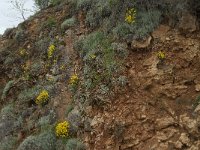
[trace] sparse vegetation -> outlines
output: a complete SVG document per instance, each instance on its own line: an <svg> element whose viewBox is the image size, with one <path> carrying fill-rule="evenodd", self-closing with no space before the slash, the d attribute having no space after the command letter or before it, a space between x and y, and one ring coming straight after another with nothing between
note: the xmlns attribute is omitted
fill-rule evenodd
<svg viewBox="0 0 200 150"><path fill-rule="evenodd" d="M198 69L198 51L194 50L198 43L199 36L192 33L187 37L187 33L179 34L177 30L175 36L168 25L176 27L185 14L191 14L189 20L193 20L198 25L199 16L199 4L194 6L194 1L180 0L170 1L162 0L158 1L152 0L132 0L128 1L116 0L35 0L36 4L41 10L30 19L22 23L17 27L6 31L4 35L0 37L0 81L1 85L0 89L2 102L0 117L0 149L5 150L17 149L22 150L64 150L83 150L88 149L81 140L95 148L102 144L102 149L115 149L116 143L123 143L121 149L128 149L129 139L125 134L138 131L131 128L135 125L130 121L138 120L137 125L144 121L149 121L149 114L156 120L158 116L167 112L157 113L161 101L154 102L155 97L164 98L167 105L168 98L181 97L189 89L195 94L200 90L198 74L195 74ZM159 26L162 21L164 25L159 32L166 32L170 39L155 37L153 30ZM143 44L151 33L150 45L146 48L133 48L135 43ZM182 49L182 42L173 40L180 36L184 39L190 38L189 44ZM186 117L173 117L182 119L180 123L181 131L178 126L173 130L188 132L182 123ZM195 136L187 146L184 142L182 148L191 146L199 137L191 133L188 138ZM136 114L132 117L131 110L144 111L144 115ZM176 52L178 60L172 59L174 47L181 50ZM191 75L187 75L188 70L184 70L191 65L194 69ZM106 140L109 136L109 146L100 141L103 136ZM198 97L193 104L195 109L200 103ZM174 101L169 101L172 108L168 111L176 113L173 107ZM171 50L166 53L162 51L157 52L158 49ZM154 95L153 88L159 88ZM136 138L136 146L140 147ZM185 54L190 54L190 60ZM180 67L180 73L175 70ZM125 127L131 130L126 132ZM162 64L166 61L166 67ZM154 124L150 123L154 130ZM156 82L156 86L152 85Z"/></svg>

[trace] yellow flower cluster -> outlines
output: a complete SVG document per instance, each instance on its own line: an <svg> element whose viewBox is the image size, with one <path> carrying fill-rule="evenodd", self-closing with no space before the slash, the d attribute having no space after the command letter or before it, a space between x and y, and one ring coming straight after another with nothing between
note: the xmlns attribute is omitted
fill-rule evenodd
<svg viewBox="0 0 200 150"><path fill-rule="evenodd" d="M125 21L130 24L135 22L136 14L136 9L134 8L130 8L132 9L128 9L125 16Z"/></svg>
<svg viewBox="0 0 200 150"><path fill-rule="evenodd" d="M55 51L55 45L51 44L48 49L48 59L52 58Z"/></svg>
<svg viewBox="0 0 200 150"><path fill-rule="evenodd" d="M30 69L30 65L27 63L24 64L20 66L22 67L24 73L28 71Z"/></svg>
<svg viewBox="0 0 200 150"><path fill-rule="evenodd" d="M91 59L95 59L96 57L96 55L95 54L91 54L89 55Z"/></svg>
<svg viewBox="0 0 200 150"><path fill-rule="evenodd" d="M28 53L25 49L21 48L19 50L19 54L20 56L24 56L28 54Z"/></svg>
<svg viewBox="0 0 200 150"><path fill-rule="evenodd" d="M164 52L160 51L157 53L157 57L162 60L166 58L166 56Z"/></svg>
<svg viewBox="0 0 200 150"><path fill-rule="evenodd" d="M43 103L47 102L48 98L49 98L49 94L47 90L42 90L38 96L37 95L36 101L35 99L36 104L40 105L41 104L45 104Z"/></svg>
<svg viewBox="0 0 200 150"><path fill-rule="evenodd" d="M77 75L78 74L73 74L75 75L72 75L69 81L69 84L72 85L76 85L77 84L79 79Z"/></svg>
<svg viewBox="0 0 200 150"><path fill-rule="evenodd" d="M55 131L57 136L60 137L64 137L62 138L68 137L69 133L69 122L65 121L64 122L58 123L56 126Z"/></svg>

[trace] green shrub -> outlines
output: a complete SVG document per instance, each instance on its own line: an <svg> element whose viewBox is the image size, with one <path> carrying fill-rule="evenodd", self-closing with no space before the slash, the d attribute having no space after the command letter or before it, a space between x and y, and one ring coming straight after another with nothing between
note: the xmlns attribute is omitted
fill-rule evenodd
<svg viewBox="0 0 200 150"><path fill-rule="evenodd" d="M52 110L50 110L49 114L46 116L41 117L38 122L37 124L41 129L43 131L50 129L52 124L55 123L56 119L56 113Z"/></svg>
<svg viewBox="0 0 200 150"><path fill-rule="evenodd" d="M35 0L35 4L41 9L43 9L47 7L48 7L48 2L49 4L50 0Z"/></svg>
<svg viewBox="0 0 200 150"><path fill-rule="evenodd" d="M69 139L67 142L65 149L66 150L86 150L86 148L84 144L82 143L77 139L72 138L74 139Z"/></svg>
<svg viewBox="0 0 200 150"><path fill-rule="evenodd" d="M69 104L66 109L65 115L68 116L68 115L74 108L75 107L71 104Z"/></svg>
<svg viewBox="0 0 200 150"><path fill-rule="evenodd" d="M14 39L18 42L23 42L24 41L26 37L25 32L23 29L19 28L18 29L16 32Z"/></svg>
<svg viewBox="0 0 200 150"><path fill-rule="evenodd" d="M15 55L14 57L11 53L9 56L7 56L4 62L4 65L7 66L12 65L17 59Z"/></svg>
<svg viewBox="0 0 200 150"><path fill-rule="evenodd" d="M100 25L104 26L102 25L104 18L108 17L107 18L111 15L112 11L109 3L107 0L102 0L100 1L96 1L95 5L87 12L86 17L86 25L93 29L97 27L99 27L99 25Z"/></svg>
<svg viewBox="0 0 200 150"><path fill-rule="evenodd" d="M39 9L44 9L48 7L49 5L53 5L54 6L59 4L65 0L34 0L36 5Z"/></svg>
<svg viewBox="0 0 200 150"><path fill-rule="evenodd" d="M49 17L46 21L41 24L40 30L46 29L46 28L50 29L54 27L56 27L57 21L56 22L56 18L53 17Z"/></svg>
<svg viewBox="0 0 200 150"><path fill-rule="evenodd" d="M145 37L155 29L159 24L161 20L161 12L158 10L152 10L144 11L146 10L141 10L137 12L137 15L136 22L132 24L128 24L124 22L122 23L119 22L117 26L113 29L113 33L115 37L122 39L128 39L130 36L131 34L131 38L133 38L140 39Z"/></svg>
<svg viewBox="0 0 200 150"><path fill-rule="evenodd" d="M8 28L4 31L3 36L4 37L9 38L10 34L13 32L13 28Z"/></svg>
<svg viewBox="0 0 200 150"><path fill-rule="evenodd" d="M32 76L34 76L42 74L44 70L44 66L42 62L42 60L38 60L36 61L31 65L30 72Z"/></svg>
<svg viewBox="0 0 200 150"><path fill-rule="evenodd" d="M150 10L148 11L144 11L138 12L136 23L131 26L131 32L136 35L136 38L142 38L146 36L151 32L159 25L161 18L161 12L158 10Z"/></svg>
<svg viewBox="0 0 200 150"><path fill-rule="evenodd" d="M93 1L94 0L77 0L77 9L80 10L87 10L91 8Z"/></svg>
<svg viewBox="0 0 200 150"><path fill-rule="evenodd" d="M45 89L45 90L49 92L49 96L50 95L55 91L54 87L54 83L51 83L47 81L39 81L40 84L38 84L34 86L30 87L32 88L27 87L23 90L21 92L18 96L18 98L17 96L19 102L22 103L33 102L40 92Z"/></svg>
<svg viewBox="0 0 200 150"><path fill-rule="evenodd" d="M8 136L4 137L4 138L0 140L0 150L13 150L14 149L17 142L17 138L15 137L9 136Z"/></svg>
<svg viewBox="0 0 200 150"><path fill-rule="evenodd" d="M15 116L14 113L14 109L13 104L8 104L10 105L7 105L1 109L0 117L9 118L13 118Z"/></svg>
<svg viewBox="0 0 200 150"><path fill-rule="evenodd" d="M54 6L59 4L63 1L65 0L50 0L50 4L52 4Z"/></svg>
<svg viewBox="0 0 200 150"><path fill-rule="evenodd" d="M71 18L66 20L61 24L61 29L63 30L67 30L69 28L74 26L76 22L76 18L74 17Z"/></svg>
<svg viewBox="0 0 200 150"><path fill-rule="evenodd" d="M12 80L8 82L5 87L2 94L1 99L5 99L9 91L12 87L13 86L15 81L13 80Z"/></svg>
<svg viewBox="0 0 200 150"><path fill-rule="evenodd" d="M30 136L25 139L20 145L17 150L55 150L56 148L56 138L53 132L50 131L46 132L48 131L44 132L38 135L34 136Z"/></svg>
<svg viewBox="0 0 200 150"><path fill-rule="evenodd" d="M26 89L23 90L18 96L18 101L22 103L33 101L39 93L41 89L42 88L38 86L34 86L34 87Z"/></svg>
<svg viewBox="0 0 200 150"><path fill-rule="evenodd" d="M31 55L35 56L36 54L37 57L44 58L46 57L46 52L49 46L51 41L50 39L51 38L45 37L41 39L39 39L39 40L35 42L35 50L33 54ZM37 55L40 54L39 56Z"/></svg>

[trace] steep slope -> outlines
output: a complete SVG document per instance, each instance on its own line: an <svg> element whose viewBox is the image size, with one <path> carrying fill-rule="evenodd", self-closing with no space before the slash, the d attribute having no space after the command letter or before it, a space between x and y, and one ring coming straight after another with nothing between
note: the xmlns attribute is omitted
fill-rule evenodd
<svg viewBox="0 0 200 150"><path fill-rule="evenodd" d="M196 150L200 149L199 125L199 96L200 88L199 71L200 43L198 15L198 5L192 11L188 9L186 13L179 10L183 3L178 7L171 7L175 2L167 1L147 3L106 0L82 0L72 1L68 0L42 10L16 28L8 29L0 39L0 91L1 97L0 110L0 150L30 150L80 150L84 149L99 150L130 150L134 149L143 150L177 149ZM66 121L69 128L61 126L57 131L58 124ZM173 9L172 13L166 13Z"/></svg>
<svg viewBox="0 0 200 150"><path fill-rule="evenodd" d="M144 150L153 149L157 150L162 149L200 149L199 136L199 106L195 107L196 99L199 95L199 53L200 43L199 34L194 34L190 37L185 37L176 30L171 29L167 26L162 25L152 33L154 38L154 40L146 52L131 50L126 62L126 71L124 72L128 77L128 86L113 97L112 103L105 107L104 111L91 110L88 114L92 119L94 131L85 135L86 137L86 141L92 145L91 149L133 149ZM161 61L158 57L158 54L161 49L165 55L165 59Z"/></svg>

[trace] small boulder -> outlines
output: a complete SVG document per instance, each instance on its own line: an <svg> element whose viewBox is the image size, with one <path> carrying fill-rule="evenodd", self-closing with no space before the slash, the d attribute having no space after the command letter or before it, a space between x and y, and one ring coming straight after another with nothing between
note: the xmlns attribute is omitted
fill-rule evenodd
<svg viewBox="0 0 200 150"><path fill-rule="evenodd" d="M132 49L144 49L150 46L150 45L152 41L152 36L149 36L149 37L142 41L134 40L132 41L131 46Z"/></svg>
<svg viewBox="0 0 200 150"><path fill-rule="evenodd" d="M165 118L161 118L156 120L156 129L158 130L166 128L175 124L175 120L171 117L167 117Z"/></svg>

